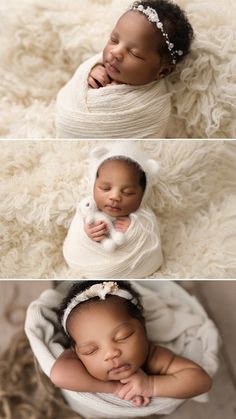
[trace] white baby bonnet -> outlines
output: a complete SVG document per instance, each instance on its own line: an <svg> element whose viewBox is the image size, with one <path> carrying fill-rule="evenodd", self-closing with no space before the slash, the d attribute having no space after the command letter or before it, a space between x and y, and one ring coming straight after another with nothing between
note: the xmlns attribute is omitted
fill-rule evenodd
<svg viewBox="0 0 236 419"><path fill-rule="evenodd" d="M170 281L157 281L145 280L132 282L132 284L142 296L148 337L154 342L169 348L178 354L185 356L200 364L212 377L217 370L218 364L219 336L217 329L195 297L191 296L175 283ZM58 321L55 311L68 291L67 287L72 284L65 280L58 289L50 289L43 292L38 299L31 303L27 311L25 325L25 332L29 340L32 350L42 369L46 375L50 376L50 371L56 359L64 349L60 341L60 334L58 330ZM71 408L85 418L107 418L120 419L146 417L153 414L169 414L185 401L181 399L154 397L148 407L135 407L128 401L122 400L112 394L96 393L81 393L65 390L61 390ZM193 399L200 402L206 401L208 395L204 394Z"/></svg>
<svg viewBox="0 0 236 419"><path fill-rule="evenodd" d="M138 145L137 143L131 140L130 141L124 140L126 141L121 140L120 142L110 142L106 145L97 146L91 153L90 169L90 173L91 193L93 196L93 189L99 167L108 159L117 158L131 160L140 166L146 176L146 186L144 194L142 200L142 204L147 203L147 200L151 186L158 181L156 177L159 171L159 163L155 160L151 159Z"/></svg>

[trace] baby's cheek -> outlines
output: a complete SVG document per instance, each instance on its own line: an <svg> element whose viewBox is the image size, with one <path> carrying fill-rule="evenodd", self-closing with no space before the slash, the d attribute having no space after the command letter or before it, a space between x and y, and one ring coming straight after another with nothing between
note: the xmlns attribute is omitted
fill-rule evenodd
<svg viewBox="0 0 236 419"><path fill-rule="evenodd" d="M102 366L100 361L93 361L88 363L85 365L87 369L90 374L91 375L96 378L103 381L107 381L108 378L107 373L107 372L103 366Z"/></svg>

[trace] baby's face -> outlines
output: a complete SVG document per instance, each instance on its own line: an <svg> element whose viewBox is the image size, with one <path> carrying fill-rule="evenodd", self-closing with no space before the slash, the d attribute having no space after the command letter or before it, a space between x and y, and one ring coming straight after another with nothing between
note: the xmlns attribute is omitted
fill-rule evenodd
<svg viewBox="0 0 236 419"><path fill-rule="evenodd" d="M94 199L98 208L109 216L118 217L127 216L138 209L142 200L143 192L140 182L140 177L137 169L126 161L122 160L108 160L103 163L99 169L97 178L94 185Z"/></svg>
<svg viewBox="0 0 236 419"><path fill-rule="evenodd" d="M75 348L76 353L90 374L101 381L120 380L128 377L138 370L145 362L148 354L148 342L145 330L140 321L130 316L124 303L119 297L112 296L104 301L98 301L87 305L74 310L68 320L67 324L67 328L76 343Z"/></svg>
<svg viewBox="0 0 236 419"><path fill-rule="evenodd" d="M109 76L114 80L120 83L135 85L142 85L153 81L158 80L169 72L171 65L162 63L161 57L158 52L160 46L163 42L162 35L158 32L153 23L149 22L147 18L139 12L135 11L128 11L119 19L110 36L110 38L103 51L103 62Z"/></svg>

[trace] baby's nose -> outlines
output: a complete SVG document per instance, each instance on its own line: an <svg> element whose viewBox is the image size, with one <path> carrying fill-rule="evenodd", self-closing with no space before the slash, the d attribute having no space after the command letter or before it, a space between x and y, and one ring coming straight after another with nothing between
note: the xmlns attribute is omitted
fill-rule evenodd
<svg viewBox="0 0 236 419"><path fill-rule="evenodd" d="M105 355L105 360L110 360L114 358L119 357L121 354L121 352L119 348L112 347L108 347L110 348L107 348Z"/></svg>
<svg viewBox="0 0 236 419"><path fill-rule="evenodd" d="M112 200L119 201L121 198L120 192L119 191L114 189L115 190L111 190L109 198Z"/></svg>
<svg viewBox="0 0 236 419"><path fill-rule="evenodd" d="M111 52L112 56L119 61L121 61L123 59L124 51L122 47L123 46L117 45L111 50Z"/></svg>

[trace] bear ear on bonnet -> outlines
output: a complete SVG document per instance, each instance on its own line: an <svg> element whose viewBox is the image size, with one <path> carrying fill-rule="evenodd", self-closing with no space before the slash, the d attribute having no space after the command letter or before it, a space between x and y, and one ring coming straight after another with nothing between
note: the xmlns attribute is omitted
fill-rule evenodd
<svg viewBox="0 0 236 419"><path fill-rule="evenodd" d="M146 162L146 168L149 173L154 176L158 174L160 170L160 166L158 162L152 159L148 159Z"/></svg>
<svg viewBox="0 0 236 419"><path fill-rule="evenodd" d="M116 146L114 152L118 153L117 155L122 155L126 156L126 157L132 159L130 160L136 161L149 176L154 177L159 173L160 167L159 163L156 160L152 159L146 159L140 151L132 147L129 147L129 143L126 143L126 153L121 147L121 150L118 148ZM91 152L91 157L95 160L105 160L108 156L112 155L116 155L116 154L111 153L111 148L109 148L103 145L99 146L96 146Z"/></svg>
<svg viewBox="0 0 236 419"><path fill-rule="evenodd" d="M97 158L98 159L107 154L109 150L104 146L98 146L96 147L92 150L91 155L93 158Z"/></svg>

